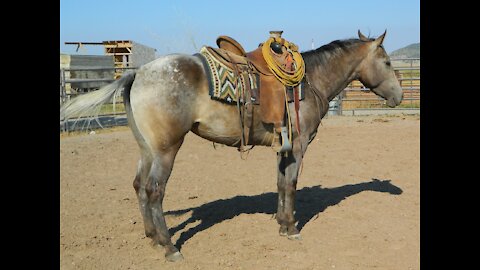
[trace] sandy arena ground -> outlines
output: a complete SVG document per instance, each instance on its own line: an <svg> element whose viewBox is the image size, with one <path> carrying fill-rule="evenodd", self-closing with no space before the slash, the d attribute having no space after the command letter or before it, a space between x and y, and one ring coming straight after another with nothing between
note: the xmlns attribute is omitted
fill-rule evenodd
<svg viewBox="0 0 480 270"><path fill-rule="evenodd" d="M241 160L237 149L218 145L214 150L212 143L189 133L179 153L168 185L164 202L167 223L173 235L172 241L180 248L185 260L178 263L165 262L163 249L154 248L144 234L143 223L132 184L140 151L129 129L125 127L101 131L93 135L62 136L60 143L60 197L60 261L61 269L314 269L420 269L420 116L359 116L353 117L331 116L323 120L316 138L310 145L305 157L303 171L298 180L296 213L303 240L294 241L278 235L279 228L272 214L276 212L276 155L269 147L254 147L246 160Z"/></svg>

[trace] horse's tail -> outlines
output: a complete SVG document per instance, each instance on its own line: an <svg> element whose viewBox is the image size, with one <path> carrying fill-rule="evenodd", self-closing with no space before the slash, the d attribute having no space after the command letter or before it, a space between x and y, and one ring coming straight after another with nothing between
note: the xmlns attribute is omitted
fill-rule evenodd
<svg viewBox="0 0 480 270"><path fill-rule="evenodd" d="M125 93L124 96L129 98L129 94L131 87L136 75L136 71L132 71L124 74L121 78L110 84L103 87L96 91L81 95L65 103L60 109L60 120L67 121L68 119L75 118L79 119L82 117L93 117L97 118L102 105L114 98L114 103L116 96L117 98L123 89ZM124 102L129 104L129 100L124 100Z"/></svg>

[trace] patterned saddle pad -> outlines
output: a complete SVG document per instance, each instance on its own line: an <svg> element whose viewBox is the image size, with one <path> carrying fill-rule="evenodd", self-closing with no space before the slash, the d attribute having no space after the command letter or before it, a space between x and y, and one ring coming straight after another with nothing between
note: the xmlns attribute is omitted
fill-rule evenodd
<svg viewBox="0 0 480 270"><path fill-rule="evenodd" d="M247 89L247 85L248 83L252 93L251 102L257 106L260 102L259 96L260 86L260 76L258 73L242 72L241 75L237 77L234 70L221 62L215 58L205 46L201 48L200 53L194 55L200 58L206 71L209 84L209 94L212 99L218 100L233 105L237 103L240 96L240 103L245 103L241 98L243 91ZM288 88L287 93L289 101L293 101L293 88ZM304 99L303 82L300 85L300 100Z"/></svg>

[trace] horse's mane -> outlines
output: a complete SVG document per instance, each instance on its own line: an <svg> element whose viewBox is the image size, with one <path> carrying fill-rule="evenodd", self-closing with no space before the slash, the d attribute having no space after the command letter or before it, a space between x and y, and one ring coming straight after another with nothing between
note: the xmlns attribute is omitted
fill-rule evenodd
<svg viewBox="0 0 480 270"><path fill-rule="evenodd" d="M358 45L365 42L359 39L350 38L352 39L336 40L331 42L316 49L311 50L301 53L304 60L306 66L315 65L323 65L327 64L327 60L333 56L339 55L343 53L347 52ZM376 40L372 38L368 40Z"/></svg>

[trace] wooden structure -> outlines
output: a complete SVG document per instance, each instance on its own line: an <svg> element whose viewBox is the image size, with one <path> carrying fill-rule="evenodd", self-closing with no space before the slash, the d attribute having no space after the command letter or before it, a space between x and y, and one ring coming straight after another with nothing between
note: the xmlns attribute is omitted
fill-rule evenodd
<svg viewBox="0 0 480 270"><path fill-rule="evenodd" d="M155 59L155 55L156 49L152 48L130 40L109 40L111 41L95 42L65 42L65 44L70 45L77 45L77 52L80 47L87 45L104 45L104 54L109 56L113 56L115 68L120 68L115 71L115 79L121 76L123 72L122 68L137 68Z"/></svg>
<svg viewBox="0 0 480 270"><path fill-rule="evenodd" d="M60 75L63 80L66 94L76 94L80 92L87 92L91 90L97 89L105 85L114 81L114 62L112 57L101 55L80 55L60 54Z"/></svg>

